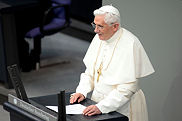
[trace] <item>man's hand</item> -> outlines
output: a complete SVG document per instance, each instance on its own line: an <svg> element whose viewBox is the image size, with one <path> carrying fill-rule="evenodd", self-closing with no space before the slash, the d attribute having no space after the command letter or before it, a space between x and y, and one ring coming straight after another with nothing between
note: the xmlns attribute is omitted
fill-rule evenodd
<svg viewBox="0 0 182 121"><path fill-rule="evenodd" d="M70 97L70 103L72 104L76 102L77 100L78 102L78 103L84 100L85 98L83 94L79 93L76 93Z"/></svg>
<svg viewBox="0 0 182 121"><path fill-rule="evenodd" d="M84 115L90 116L100 114L102 113L96 105L91 105L87 107L83 112Z"/></svg>

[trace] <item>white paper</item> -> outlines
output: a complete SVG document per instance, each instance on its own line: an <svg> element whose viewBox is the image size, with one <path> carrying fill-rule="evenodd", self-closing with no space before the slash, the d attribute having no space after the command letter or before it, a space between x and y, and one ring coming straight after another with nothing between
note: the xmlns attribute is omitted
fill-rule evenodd
<svg viewBox="0 0 182 121"><path fill-rule="evenodd" d="M80 104L74 104L70 105L66 105L66 114L82 114L84 109L86 108L86 107ZM46 107L51 109L57 112L58 112L58 106L46 106Z"/></svg>

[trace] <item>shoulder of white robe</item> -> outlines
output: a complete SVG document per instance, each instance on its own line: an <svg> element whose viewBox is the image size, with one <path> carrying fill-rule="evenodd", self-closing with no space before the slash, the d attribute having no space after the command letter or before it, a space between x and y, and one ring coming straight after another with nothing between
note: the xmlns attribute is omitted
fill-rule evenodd
<svg viewBox="0 0 182 121"><path fill-rule="evenodd" d="M86 53L84 59L83 57L83 62L84 62L87 67L89 65L87 64L91 64L89 63L94 62L97 55L97 51L98 51L100 45L100 41L98 35L96 34L93 39L92 42L91 42L89 47Z"/></svg>
<svg viewBox="0 0 182 121"><path fill-rule="evenodd" d="M155 72L152 64L151 63L149 58L143 46L139 40L137 39L134 44L134 52L135 70L136 78L139 78L147 76Z"/></svg>

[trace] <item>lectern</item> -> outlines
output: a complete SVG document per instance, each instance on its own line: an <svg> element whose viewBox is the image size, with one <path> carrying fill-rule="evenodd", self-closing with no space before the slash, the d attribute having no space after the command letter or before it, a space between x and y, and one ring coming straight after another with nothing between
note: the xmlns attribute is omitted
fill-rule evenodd
<svg viewBox="0 0 182 121"><path fill-rule="evenodd" d="M30 103L27 103L14 96L10 95L9 96L9 101L4 103L3 107L6 110L10 113L10 120L13 121L57 121L58 119L58 115L56 112L49 109L44 106L51 106L49 105L56 106L58 105L58 97L55 93L55 95L50 95L38 97L34 97L29 99ZM128 121L128 118L125 116L119 113L115 112L111 112L111 113L93 116L89 117L90 116L85 116L81 114L75 115L66 115L66 121L108 121ZM89 99L87 99L81 103L82 105L86 106L96 103ZM69 103L69 98L71 93L66 93L65 96L66 105L70 104Z"/></svg>
<svg viewBox="0 0 182 121"><path fill-rule="evenodd" d="M81 114L77 115L66 115L66 112L65 105L69 105L69 101L71 93L66 93L66 95L64 90L59 93L60 94L50 95L44 96L31 98L29 99L27 95L22 82L20 78L19 72L16 64L9 66L8 67L8 71L18 97L9 94L8 97L8 102L5 102L3 106L6 111L10 112L10 117L11 121L87 121L85 120L92 121L128 121L127 117L119 113L115 112L111 112L111 113L93 116L85 116ZM85 100L81 102L82 105L87 106L94 104L95 104L95 102L87 98ZM54 111L47 108L45 107L47 106L58 106L58 113Z"/></svg>

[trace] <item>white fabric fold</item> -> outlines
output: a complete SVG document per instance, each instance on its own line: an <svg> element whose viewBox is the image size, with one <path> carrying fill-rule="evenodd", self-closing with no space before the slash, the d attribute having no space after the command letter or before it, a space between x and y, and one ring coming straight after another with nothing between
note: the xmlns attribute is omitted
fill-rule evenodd
<svg viewBox="0 0 182 121"><path fill-rule="evenodd" d="M83 74L82 72L80 82L76 90L76 92L82 93L86 98L88 92L93 91L91 99L97 102L96 106L100 109L102 113L107 113L113 111L117 111L129 117L129 118L133 116L137 119L142 119L141 116L146 117L148 116L140 115L136 118L138 112L138 111L143 114L147 115L145 99L144 94L142 97L142 91L138 91L141 93L136 93L138 89L138 79L153 73L154 71L153 67L142 45L136 36L131 33L124 28L120 28L110 39L106 41L100 40L97 34L96 34L91 43L83 60L87 70ZM97 68L98 70L102 61L103 63L103 68L98 82L97 79ZM132 102L135 101L140 104L142 111ZM139 120L142 121L148 121L145 117L146 120ZM137 120L131 120L134 121L139 121ZM131 115L131 111L133 111Z"/></svg>

